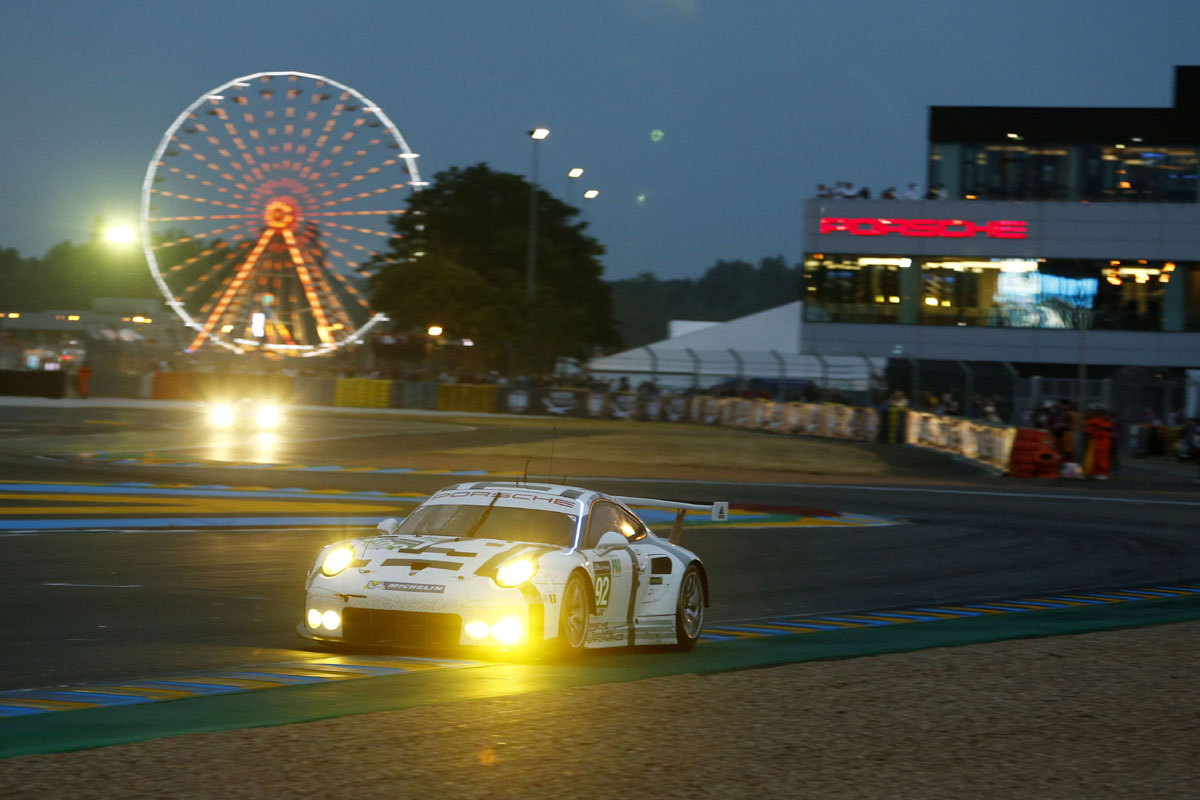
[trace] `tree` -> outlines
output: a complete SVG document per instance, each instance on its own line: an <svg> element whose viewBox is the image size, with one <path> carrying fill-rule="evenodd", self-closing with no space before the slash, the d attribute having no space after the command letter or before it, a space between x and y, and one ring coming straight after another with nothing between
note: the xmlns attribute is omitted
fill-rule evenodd
<svg viewBox="0 0 1200 800"><path fill-rule="evenodd" d="M589 358L593 348L620 345L613 321L610 289L602 280L602 245L585 233L586 223L577 220L578 210L559 201L544 191L537 191L538 222L536 284L532 301L526 295L530 186L521 176L493 171L484 163L464 168L453 168L435 175L430 186L412 196L406 212L390 220L396 235L387 249L365 262L371 272L371 305L390 316L397 331L422 330L433 324L441 325L450 337L472 339L489 368L548 372L559 357Z"/></svg>
<svg viewBox="0 0 1200 800"><path fill-rule="evenodd" d="M680 279L660 280L650 273L644 273L634 278L611 282L615 312L628 347L642 346L666 338L669 320L702 320L723 322L800 299L801 290L801 267L789 268L783 256L762 258L757 268L745 261L718 261L698 279Z"/></svg>

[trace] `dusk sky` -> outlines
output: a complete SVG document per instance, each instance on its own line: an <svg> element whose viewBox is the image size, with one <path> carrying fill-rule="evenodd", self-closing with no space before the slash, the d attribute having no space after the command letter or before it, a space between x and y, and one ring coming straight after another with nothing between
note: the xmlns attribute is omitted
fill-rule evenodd
<svg viewBox="0 0 1200 800"><path fill-rule="evenodd" d="M493 169L528 175L531 159L530 128L546 126L552 134L541 146L540 181L547 190L582 207L592 234L606 246L606 277L696 277L717 261L782 255L792 264L802 256L801 209L817 184L847 179L872 190L924 181L927 115L929 105L1170 106L1174 64L1200 64L1196 33L1200 7L1194 0L1007 2L924 1L819 3L802 0L474 0L252 3L5 0L0 5L0 61L4 110L0 119L0 246L38 257L57 241L85 242L96 216L135 223L146 163L175 117L201 95L239 76L276 69L316 73L346 84L378 104L401 129L426 180L445 168L487 162ZM569 199L567 169L585 168ZM581 200L584 188L599 189L596 200Z"/></svg>

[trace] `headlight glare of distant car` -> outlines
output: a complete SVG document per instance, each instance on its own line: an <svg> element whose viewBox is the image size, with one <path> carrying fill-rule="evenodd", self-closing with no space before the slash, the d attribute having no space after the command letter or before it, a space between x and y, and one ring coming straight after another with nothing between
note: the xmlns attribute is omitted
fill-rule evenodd
<svg viewBox="0 0 1200 800"><path fill-rule="evenodd" d="M281 417L280 411L277 407L270 405L262 405L257 409L256 416L256 421L259 426L265 428L272 428L279 424Z"/></svg>
<svg viewBox="0 0 1200 800"><path fill-rule="evenodd" d="M515 588L530 580L537 573L537 564L534 559L523 556L518 556L504 563L496 572L495 580L498 585L505 588Z"/></svg>
<svg viewBox="0 0 1200 800"><path fill-rule="evenodd" d="M334 548L328 552L323 560L320 568L322 573L328 577L333 577L344 571L356 557L353 548L345 544Z"/></svg>
<svg viewBox="0 0 1200 800"><path fill-rule="evenodd" d="M223 405L219 405L212 408L210 414L210 418L213 424L219 427L227 427L233 424L234 420L234 410L229 406Z"/></svg>

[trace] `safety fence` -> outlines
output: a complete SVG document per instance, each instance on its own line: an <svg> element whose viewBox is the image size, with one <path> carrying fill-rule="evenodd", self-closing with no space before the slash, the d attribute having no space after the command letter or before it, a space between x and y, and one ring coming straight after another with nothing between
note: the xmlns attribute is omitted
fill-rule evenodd
<svg viewBox="0 0 1200 800"><path fill-rule="evenodd" d="M701 395L598 391L576 388L408 382L369 378L320 378L297 376L171 372L155 372L143 394L155 399L188 400L199 402L265 395L296 405L318 405L352 408L402 408L474 413L498 413L558 417L671 422L713 425L846 440L903 443L950 452L1016 476L1029 471L1016 463L1027 455L1019 429L894 408L884 410L863 406L778 401L762 398L720 397ZM62 397L68 394L62 375L36 375L43 382L33 386L28 374L10 375L11 393Z"/></svg>
<svg viewBox="0 0 1200 800"><path fill-rule="evenodd" d="M259 376L156 373L152 386L153 398L204 400L246 393L272 392L295 403L355 408L399 408L577 418L675 422L713 425L846 440L903 443L949 452L1002 471L1010 470L1018 428L894 408L886 410L863 406L775 401L771 399L601 391L575 388L409 382L367 378L275 378L266 382Z"/></svg>
<svg viewBox="0 0 1200 800"><path fill-rule="evenodd" d="M920 412L906 411L905 441L912 445L949 452L978 463L1012 474L1014 447L1019 428L976 422L960 418Z"/></svg>

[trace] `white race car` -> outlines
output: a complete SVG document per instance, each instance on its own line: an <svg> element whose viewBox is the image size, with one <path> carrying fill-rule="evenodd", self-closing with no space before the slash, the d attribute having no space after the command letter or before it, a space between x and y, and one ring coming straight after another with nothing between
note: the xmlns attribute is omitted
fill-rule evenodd
<svg viewBox="0 0 1200 800"><path fill-rule="evenodd" d="M699 637L708 600L707 572L697 555L677 544L687 510L710 512L714 520L727 520L728 502L703 505L614 496L578 487L479 481L451 486L432 495L400 523L390 518L378 524L379 534L335 543L322 549L307 577L304 620L297 629L307 639L361 645L425 648L471 646L507 649L530 645L573 655L586 648L655 644L690 649ZM629 507L664 508L677 511L670 540L654 535Z"/></svg>

